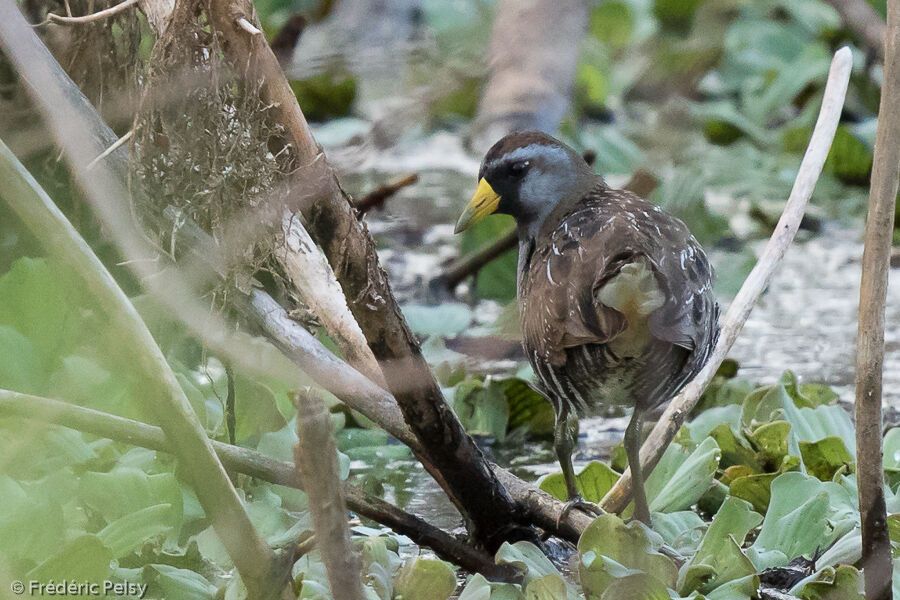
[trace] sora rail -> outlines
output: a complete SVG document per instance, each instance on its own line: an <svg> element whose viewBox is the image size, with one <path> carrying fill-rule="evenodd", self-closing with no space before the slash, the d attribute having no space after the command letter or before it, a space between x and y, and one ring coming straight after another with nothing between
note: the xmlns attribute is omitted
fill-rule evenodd
<svg viewBox="0 0 900 600"><path fill-rule="evenodd" d="M573 149L541 132L520 132L505 136L488 151L481 165L477 190L456 225L457 234L490 213L510 214L516 221L519 239L517 287L524 348L536 376L536 389L551 401L556 413L555 448L564 475L569 499L567 509L577 505L596 513L598 508L580 499L570 456L576 444L578 417L599 413L613 406L634 407L623 439L633 477L634 517L648 524L649 512L639 460L642 414L668 401L703 367L718 337L718 306L712 293L712 271L705 253L683 222L630 192L610 188Z"/></svg>

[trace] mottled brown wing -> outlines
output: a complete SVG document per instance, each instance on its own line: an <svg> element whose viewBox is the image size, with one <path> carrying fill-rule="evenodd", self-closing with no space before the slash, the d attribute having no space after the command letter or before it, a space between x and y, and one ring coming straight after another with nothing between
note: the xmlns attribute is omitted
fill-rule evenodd
<svg viewBox="0 0 900 600"><path fill-rule="evenodd" d="M540 348L554 366L565 362L565 349L585 344L606 344L627 327L623 314L597 300L599 290L628 263L641 257L651 265L666 299L665 304L650 314L650 329L654 337L692 351L701 347L703 356L691 356L690 363L696 358L703 362L710 338L715 332L717 309L710 286L711 270L703 251L682 222L631 193L599 186L572 210L561 216L534 252L528 272L524 274L522 295L531 305L523 306L522 317L526 347Z"/></svg>

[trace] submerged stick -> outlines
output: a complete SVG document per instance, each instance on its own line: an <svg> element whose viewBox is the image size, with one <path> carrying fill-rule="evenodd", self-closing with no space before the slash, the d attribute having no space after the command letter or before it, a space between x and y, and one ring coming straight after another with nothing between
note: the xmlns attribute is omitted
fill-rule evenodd
<svg viewBox="0 0 900 600"><path fill-rule="evenodd" d="M900 58L897 51L900 40L900 3L888 1L887 26L884 47L885 62L870 187L869 210L865 227L865 241L862 263L857 348L857 367L855 413L856 418L857 476L861 519L862 559L867 600L884 600L892 597L892 555L885 504L882 447L882 383L884 352L885 306L900 164Z"/></svg>
<svg viewBox="0 0 900 600"><path fill-rule="evenodd" d="M836 130L843 105L852 66L852 54L845 46L834 55L818 119L783 213L772 236L759 259L732 302L722 320L719 339L706 365L669 405L653 429L641 450L641 465L646 477L651 473L730 350L757 300L765 289L797 232L807 204L825 162ZM620 512L626 508L631 496L631 477L629 468L602 500L601 507L608 512Z"/></svg>

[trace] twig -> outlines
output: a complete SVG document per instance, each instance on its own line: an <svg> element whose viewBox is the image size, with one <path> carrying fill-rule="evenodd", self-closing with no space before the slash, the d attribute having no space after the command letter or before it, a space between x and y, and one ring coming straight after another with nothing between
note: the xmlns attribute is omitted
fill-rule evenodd
<svg viewBox="0 0 900 600"><path fill-rule="evenodd" d="M56 400L0 389L0 414L47 422L117 441L162 452L173 453L173 448L161 428L137 421ZM355 486L344 483L342 492L350 509L366 518L386 526L419 544L431 548L442 558L473 572L497 579L507 578L512 573L495 564L490 556L469 546L423 520L363 491ZM212 446L226 468L231 472L244 474L274 484L300 489L293 464L273 459L257 451L212 440Z"/></svg>
<svg viewBox="0 0 900 600"><path fill-rule="evenodd" d="M86 166L86 170L89 171L99 162L117 150L133 136L134 130L131 129L94 159Z"/></svg>
<svg viewBox="0 0 900 600"><path fill-rule="evenodd" d="M862 542L862 560L867 600L889 600L892 595L892 555L885 504L882 455L882 383L884 352L885 306L900 163L900 64L900 5L895 1L887 3L887 33L884 46L885 61L870 187L869 210L865 227L865 241L862 263L856 366L857 370L855 412L856 422L857 470Z"/></svg>
<svg viewBox="0 0 900 600"><path fill-rule="evenodd" d="M829 150L841 113L852 66L852 56L849 48L844 47L835 54L826 86L818 119L783 213L773 234L758 261L733 300L721 322L721 330L718 342L706 365L669 405L653 429L641 450L641 463L645 476L650 474L726 356L741 330L758 298L766 288L773 274L795 236ZM629 502L631 493L630 469L626 471L601 502L601 507L610 512L621 512Z"/></svg>
<svg viewBox="0 0 900 600"><path fill-rule="evenodd" d="M203 428L167 362L134 307L93 252L38 185L4 145L0 146L3 185L8 189L4 196L23 221L56 257L82 277L121 338L130 340L122 347L133 352L133 362L144 378L148 396L148 405L172 442L178 458L200 502L238 570L251 597L270 598L280 594L283 588L275 571L277 567L272 551L255 530L232 484L211 448ZM76 174L83 174L89 156L99 154L104 147L96 148L96 135L77 118L83 96L72 94L59 74L58 65L11 0L0 0L0 38L6 55L27 82L32 97L49 127L54 131ZM87 197L109 227L113 237L128 259L136 260L145 256L140 239L133 235L129 217L117 199L127 197L103 162L91 177L78 179Z"/></svg>
<svg viewBox="0 0 900 600"><path fill-rule="evenodd" d="M457 285L470 276L476 274L486 265L515 248L518 243L518 234L514 227L501 237L484 245L476 250L452 262L441 275L433 280L430 285L443 287L451 291L455 289Z"/></svg>
<svg viewBox="0 0 900 600"><path fill-rule="evenodd" d="M350 533L339 474L337 451L332 431L333 425L324 401L317 393L307 389L297 394L294 403L297 410L297 428L298 442L295 446L294 453L297 477L307 495L309 508L319 547L334 597L351 600L363 600L364 594L361 578L361 563L358 555L351 545Z"/></svg>
<svg viewBox="0 0 900 600"><path fill-rule="evenodd" d="M386 200L394 195L403 188L413 185L418 182L420 176L416 173L411 173L393 180L371 191L354 203L354 206L362 215L374 208L381 208Z"/></svg>
<svg viewBox="0 0 900 600"><path fill-rule="evenodd" d="M248 33L255 36L259 35L263 32L253 24L249 22L247 18L242 16L237 19L237 23L239 27Z"/></svg>
<svg viewBox="0 0 900 600"><path fill-rule="evenodd" d="M824 0L838 12L846 26L858 37L867 50L874 53L879 59L884 60L885 56L885 48L884 44L886 28L884 21L867 0Z"/></svg>
<svg viewBox="0 0 900 600"><path fill-rule="evenodd" d="M119 13L139 2L139 0L124 0L123 2L92 14L74 17L57 15L53 13L48 13L46 21L42 24L51 22L61 24L80 24L93 22L104 19Z"/></svg>

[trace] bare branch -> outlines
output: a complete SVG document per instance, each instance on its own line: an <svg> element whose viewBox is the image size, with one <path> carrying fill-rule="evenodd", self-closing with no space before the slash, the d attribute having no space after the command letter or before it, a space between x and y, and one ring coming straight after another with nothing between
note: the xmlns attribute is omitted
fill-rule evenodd
<svg viewBox="0 0 900 600"><path fill-rule="evenodd" d="M773 234L758 261L733 300L722 320L719 340L707 364L701 371L668 406L641 449L641 465L647 477L653 470L731 348L759 297L765 289L797 232L806 207L828 154L841 113L852 66L852 56L848 47L838 50L833 59L818 119L783 213ZM629 502L631 493L630 469L626 471L601 502L601 508L610 512L621 512Z"/></svg>
<svg viewBox="0 0 900 600"><path fill-rule="evenodd" d="M884 47L885 62L870 188L869 210L865 228L865 243L862 261L857 349L857 369L855 414L856 418L857 474L861 520L862 559L867 600L889 600L892 595L892 555L885 504L882 447L882 382L884 355L885 305L900 167L900 104L900 3L888 1L888 24Z"/></svg>
<svg viewBox="0 0 900 600"><path fill-rule="evenodd" d="M46 23L50 22L60 24L81 24L93 22L107 18L119 13L139 2L139 0L124 0L123 2L103 10L88 15L78 16L63 16L52 13L48 13Z"/></svg>
<svg viewBox="0 0 900 600"><path fill-rule="evenodd" d="M381 208L386 200L404 188L413 185L418 182L419 178L418 173L411 173L395 179L374 189L358 200L354 202L354 206L360 214L364 214L374 208Z"/></svg>
<svg viewBox="0 0 900 600"><path fill-rule="evenodd" d="M123 146L133 136L134 130L130 130L110 146L94 159L86 166L86 170L91 170L99 162Z"/></svg>
<svg viewBox="0 0 900 600"><path fill-rule="evenodd" d="M337 450L332 432L333 426L325 404L321 397L311 390L305 390L296 395L294 404L297 409L297 428L298 442L294 449L297 476L307 494L309 508L319 547L334 597L350 600L363 600L365 595L362 586L361 563L358 555L351 545L350 533L340 480Z"/></svg>

